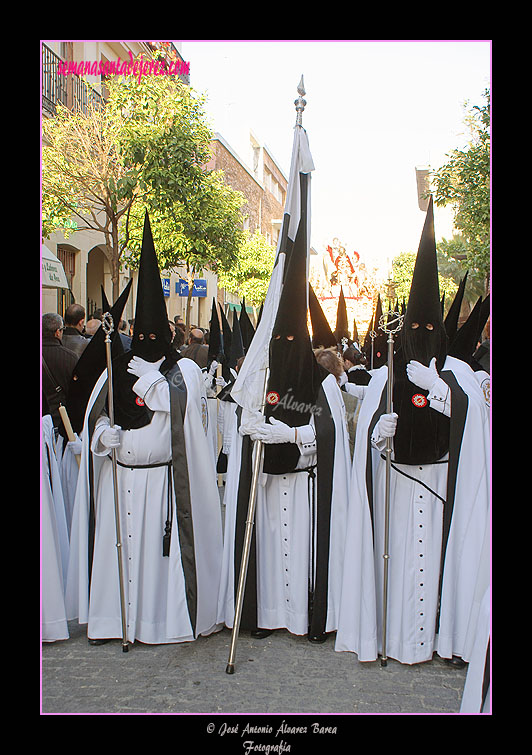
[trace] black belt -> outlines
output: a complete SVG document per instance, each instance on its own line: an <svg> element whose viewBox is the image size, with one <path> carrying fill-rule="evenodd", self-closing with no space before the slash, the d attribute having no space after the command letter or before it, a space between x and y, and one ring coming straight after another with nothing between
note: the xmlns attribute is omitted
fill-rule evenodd
<svg viewBox="0 0 532 755"><path fill-rule="evenodd" d="M308 496L310 519L310 554L308 610L310 616L312 615L313 607L315 583L315 545L316 511L316 493L315 482L317 464L293 470L294 473L308 472Z"/></svg>
<svg viewBox="0 0 532 755"><path fill-rule="evenodd" d="M122 467L132 469L148 469L162 467L167 467L168 473L168 480L167 489L168 493L167 498L167 516L165 525L165 529L163 537L163 557L169 557L173 513L172 508L171 496L172 488L172 460L165 462L135 465L131 464L125 464L117 460L117 464Z"/></svg>
<svg viewBox="0 0 532 755"><path fill-rule="evenodd" d="M133 465L135 464L126 464L121 462L117 460L117 464L122 467L126 468L135 469L145 469L161 467L165 467L171 466L172 462L171 460L164 462L149 464Z"/></svg>
<svg viewBox="0 0 532 755"><path fill-rule="evenodd" d="M409 479L419 484L429 491L433 495L440 500L445 504L446 502L444 498L434 491L427 485L423 482L414 477L409 475L405 472L397 468L391 461L391 468L400 474ZM439 460L435 462L431 462L430 464L443 464L448 463L448 459L443 460ZM380 453L381 459L385 460L386 457ZM429 464L424 464L425 466Z"/></svg>

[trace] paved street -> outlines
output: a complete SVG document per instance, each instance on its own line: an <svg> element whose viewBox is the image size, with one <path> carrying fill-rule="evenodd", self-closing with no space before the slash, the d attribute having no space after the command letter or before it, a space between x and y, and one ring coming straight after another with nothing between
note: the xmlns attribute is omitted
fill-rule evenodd
<svg viewBox="0 0 532 755"><path fill-rule="evenodd" d="M225 673L232 634L227 629L192 643L152 646L136 643L124 654L119 639L102 646L89 646L86 636L86 628L70 622L70 640L42 645L42 709L43 713L313 713L351 714L356 713L458 713L466 671L449 667L436 657L430 662L412 666L402 665L392 660L383 668L379 662L359 663L354 654L334 652L334 635L324 645L312 645L303 637L296 637L281 629L262 640L255 640L243 631L238 641L234 675Z"/></svg>

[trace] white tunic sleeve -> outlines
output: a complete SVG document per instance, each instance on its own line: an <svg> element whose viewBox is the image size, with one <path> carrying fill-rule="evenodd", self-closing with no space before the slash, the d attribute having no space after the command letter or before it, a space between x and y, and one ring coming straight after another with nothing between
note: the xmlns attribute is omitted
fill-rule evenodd
<svg viewBox="0 0 532 755"><path fill-rule="evenodd" d="M433 385L427 397L430 403L430 407L450 418L451 413L451 392L449 386L440 378L438 378Z"/></svg>
<svg viewBox="0 0 532 755"><path fill-rule="evenodd" d="M347 382L341 387L345 392L361 400L363 399L367 390L367 385L361 385L353 383Z"/></svg>
<svg viewBox="0 0 532 755"><path fill-rule="evenodd" d="M145 403L151 411L159 411L170 412L170 399L168 382L162 374L157 370L153 370L143 375L134 383L133 388L135 392Z"/></svg>
<svg viewBox="0 0 532 755"><path fill-rule="evenodd" d="M317 448L315 431L313 426L309 424L301 427L297 427L297 444L301 455L308 456L317 453Z"/></svg>

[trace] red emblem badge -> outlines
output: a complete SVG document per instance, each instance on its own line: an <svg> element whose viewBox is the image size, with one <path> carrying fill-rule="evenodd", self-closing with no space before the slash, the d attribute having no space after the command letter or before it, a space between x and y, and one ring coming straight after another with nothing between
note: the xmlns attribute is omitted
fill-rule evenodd
<svg viewBox="0 0 532 755"><path fill-rule="evenodd" d="M280 398L278 393L274 391L271 391L267 394L266 399L267 403L271 405L274 405L278 403Z"/></svg>
<svg viewBox="0 0 532 755"><path fill-rule="evenodd" d="M414 394L412 397L412 403L418 408L422 408L426 406L428 402L426 397L424 395L420 394Z"/></svg>
<svg viewBox="0 0 532 755"><path fill-rule="evenodd" d="M138 406L144 406L145 404L143 400L139 397L136 397L135 401Z"/></svg>

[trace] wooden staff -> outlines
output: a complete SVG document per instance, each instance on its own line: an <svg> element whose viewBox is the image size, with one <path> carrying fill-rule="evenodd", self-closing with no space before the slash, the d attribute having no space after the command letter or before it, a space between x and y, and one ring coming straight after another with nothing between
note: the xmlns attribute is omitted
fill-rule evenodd
<svg viewBox="0 0 532 755"><path fill-rule="evenodd" d="M118 495L117 461L116 456L116 448L111 448L115 518L116 536L117 542L116 542L119 576L120 597L122 628L122 648L123 652L128 652L126 609L123 568L119 502ZM109 311L103 315L102 322L102 327L106 335L105 340L106 351L108 386L108 409L110 425L114 425L113 382L112 377L111 342L110 336L114 329L113 317Z"/></svg>
<svg viewBox="0 0 532 755"><path fill-rule="evenodd" d="M60 404L58 409L66 431L69 442L75 441L76 437L73 431L66 408L61 404ZM80 465L80 456L77 454L74 454L77 462L79 468Z"/></svg>

